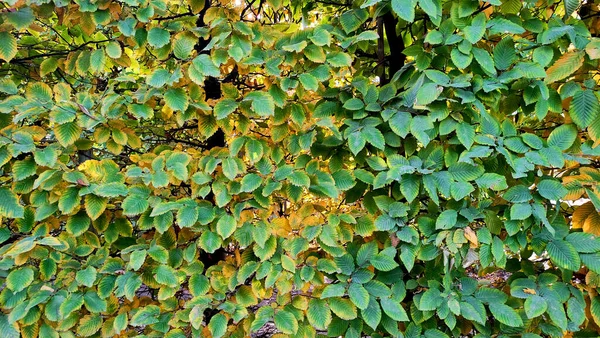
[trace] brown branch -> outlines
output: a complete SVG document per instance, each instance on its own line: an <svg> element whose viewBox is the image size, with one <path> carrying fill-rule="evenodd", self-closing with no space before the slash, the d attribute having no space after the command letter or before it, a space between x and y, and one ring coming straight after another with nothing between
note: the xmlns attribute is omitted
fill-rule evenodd
<svg viewBox="0 0 600 338"><path fill-rule="evenodd" d="M389 79L391 79L397 71L399 71L405 63L406 57L403 53L405 47L404 42L402 36L398 36L396 32L396 28L397 20L391 12L387 12L387 13L383 15L383 19L385 30L387 40L390 51L389 74Z"/></svg>
<svg viewBox="0 0 600 338"><path fill-rule="evenodd" d="M86 46L90 44L95 44L107 42L112 41L109 39L105 39L107 40L93 41L89 41L80 45L73 49L64 51L58 52L39 54L22 58L16 58L11 60L10 63L17 63L34 59L52 56L58 56L67 55L72 52L79 50Z"/></svg>
<svg viewBox="0 0 600 338"><path fill-rule="evenodd" d="M163 21L168 20L175 19L187 16L195 16L195 14L194 13L190 11L191 12L182 13L170 16L164 17L159 17L152 20L159 21Z"/></svg>

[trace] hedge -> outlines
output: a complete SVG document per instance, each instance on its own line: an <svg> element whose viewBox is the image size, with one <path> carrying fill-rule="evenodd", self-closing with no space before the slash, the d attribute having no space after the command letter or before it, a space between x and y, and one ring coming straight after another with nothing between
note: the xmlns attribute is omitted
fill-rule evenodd
<svg viewBox="0 0 600 338"><path fill-rule="evenodd" d="M0 337L356 337L597 337L600 331L600 189L600 105L599 101L600 9L595 1L442 0L4 0L0 12Z"/></svg>

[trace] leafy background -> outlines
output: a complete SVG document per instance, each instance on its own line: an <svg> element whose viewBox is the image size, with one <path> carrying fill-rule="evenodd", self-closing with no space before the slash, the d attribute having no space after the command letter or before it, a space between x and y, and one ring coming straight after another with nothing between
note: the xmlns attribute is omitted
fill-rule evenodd
<svg viewBox="0 0 600 338"><path fill-rule="evenodd" d="M146 336L151 337L247 337L251 335L377 337L598 337L600 318L600 217L599 172L600 110L598 89L599 11L597 2L562 1L328 0L176 1L4 0L0 12L0 283L0 337Z"/></svg>

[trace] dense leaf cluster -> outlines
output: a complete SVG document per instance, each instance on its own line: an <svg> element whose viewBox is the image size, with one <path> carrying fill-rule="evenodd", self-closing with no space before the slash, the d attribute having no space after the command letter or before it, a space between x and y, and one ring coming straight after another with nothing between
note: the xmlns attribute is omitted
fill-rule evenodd
<svg viewBox="0 0 600 338"><path fill-rule="evenodd" d="M597 337L600 320L600 190L600 105L599 101L600 9L594 1L444 0L230 0L4 0L0 12L0 337L248 337L275 331L282 337L561 337L565 335Z"/></svg>

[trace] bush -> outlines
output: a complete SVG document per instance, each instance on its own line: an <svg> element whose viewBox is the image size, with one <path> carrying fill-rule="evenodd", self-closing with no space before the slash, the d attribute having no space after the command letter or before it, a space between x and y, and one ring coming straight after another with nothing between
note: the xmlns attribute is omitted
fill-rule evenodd
<svg viewBox="0 0 600 338"><path fill-rule="evenodd" d="M77 1L7 0L0 15L0 220L0 337L138 336L157 337L254 337L273 332L283 337L422 337L597 336L600 323L600 239L599 149L600 107L597 87L600 50L598 5L590 1L504 1L376 0L354 1L81 0Z"/></svg>

